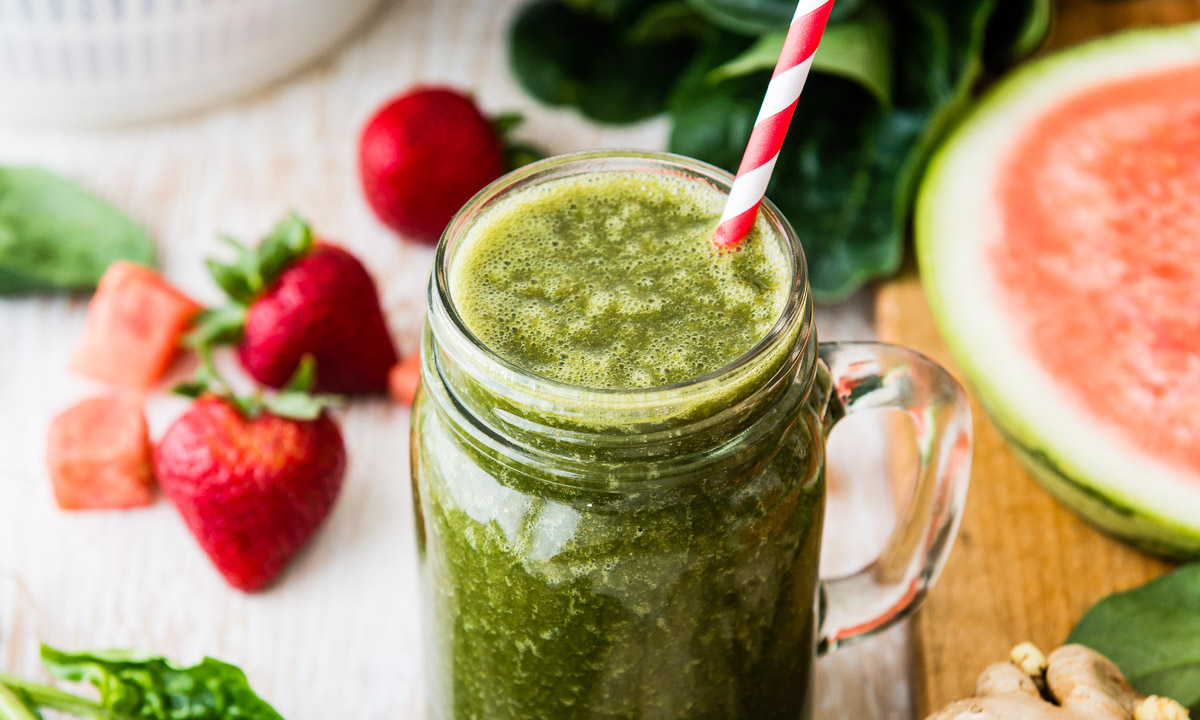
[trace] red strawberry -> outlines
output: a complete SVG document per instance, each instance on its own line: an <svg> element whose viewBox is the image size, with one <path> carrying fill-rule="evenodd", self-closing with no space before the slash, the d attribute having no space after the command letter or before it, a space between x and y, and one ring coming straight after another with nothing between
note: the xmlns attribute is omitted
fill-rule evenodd
<svg viewBox="0 0 1200 720"><path fill-rule="evenodd" d="M247 400L213 393L202 383L181 389L188 394L202 393L189 410L170 426L154 451L154 465L161 487L215 566L233 587L249 592L261 589L276 578L327 517L342 486L347 456L339 428L316 399L293 390L273 397Z"/></svg>
<svg viewBox="0 0 1200 720"><path fill-rule="evenodd" d="M256 298L247 311L242 341L237 349L242 363L253 377L272 387L279 387L291 376L302 357L309 353L316 359L318 369L317 389L325 392L352 393L378 392L386 389L388 372L397 358L382 312L374 284L364 266L351 254L336 246L318 243L311 251L284 270L272 287Z"/></svg>
<svg viewBox="0 0 1200 720"><path fill-rule="evenodd" d="M233 300L232 306L206 312L192 338L200 346L236 341L241 362L256 381L279 388L294 374L303 356L312 355L319 370L315 386L318 391L345 394L384 392L388 386L388 373L398 358L388 331L374 283L364 266L353 255L338 246L315 242L307 225L294 215L284 222L254 251L237 246L240 254L236 264L208 263L215 279Z"/></svg>
<svg viewBox="0 0 1200 720"><path fill-rule="evenodd" d="M505 172L505 149L496 129L467 96L448 88L420 87L390 101L371 118L362 132L359 149L360 171L366 198L380 220L399 233L421 241L435 243L455 213L477 192Z"/></svg>

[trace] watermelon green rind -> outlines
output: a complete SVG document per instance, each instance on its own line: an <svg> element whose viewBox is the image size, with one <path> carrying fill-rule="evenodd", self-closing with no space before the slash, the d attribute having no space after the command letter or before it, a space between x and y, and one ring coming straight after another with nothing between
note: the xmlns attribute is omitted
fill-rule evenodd
<svg viewBox="0 0 1200 720"><path fill-rule="evenodd" d="M1146 455L1118 433L1098 423L1068 398L1032 357L1014 350L1017 334L1001 310L986 256L987 239L971 241L981 233L1002 228L991 195L1004 160L1024 129L1049 108L1089 88L1142 75L1200 63L1200 24L1161 29L1137 30L1084 44L1028 64L998 84L963 122L933 158L919 192L915 214L917 253L925 291L942 334L988 413L1015 446L1022 460L1054 495L1096 525L1156 553L1176 557L1200 558L1200 479Z"/></svg>
<svg viewBox="0 0 1200 720"><path fill-rule="evenodd" d="M1180 525L1170 519L1148 515L1143 509L1133 504L1124 504L1114 497L1107 496L1064 471L1051 456L1042 450L1024 446L1018 439L1008 437L1022 463L1030 469L1039 482L1065 505L1091 524L1120 537L1156 555L1185 559L1200 556L1200 537L1193 528Z"/></svg>

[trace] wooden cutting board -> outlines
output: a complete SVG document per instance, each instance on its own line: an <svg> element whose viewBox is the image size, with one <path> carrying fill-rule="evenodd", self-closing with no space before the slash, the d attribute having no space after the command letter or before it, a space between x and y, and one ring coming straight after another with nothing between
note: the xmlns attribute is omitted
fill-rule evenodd
<svg viewBox="0 0 1200 720"><path fill-rule="evenodd" d="M1044 648L1058 647L1085 610L1102 596L1143 582L1169 569L1168 565L1129 548L1097 532L1055 502L1024 469L973 398L975 417L975 447L973 483L957 545L942 578L913 622L914 702L918 719L973 692L976 677L988 663L1005 659L1014 644L1030 639ZM1049 47L1059 47L1126 27L1169 24L1200 18L1200 3L1195 0L1062 0ZM914 267L881 287L878 297L877 318L881 338L916 348L959 373L936 328Z"/></svg>

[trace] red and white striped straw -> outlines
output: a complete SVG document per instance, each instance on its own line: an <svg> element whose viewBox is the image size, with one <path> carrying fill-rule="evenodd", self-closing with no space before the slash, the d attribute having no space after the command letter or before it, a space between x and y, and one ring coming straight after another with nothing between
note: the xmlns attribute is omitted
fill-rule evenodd
<svg viewBox="0 0 1200 720"><path fill-rule="evenodd" d="M746 149L713 240L717 250L732 249L748 235L753 226L799 98L811 68L814 56L830 15L834 0L800 0Z"/></svg>

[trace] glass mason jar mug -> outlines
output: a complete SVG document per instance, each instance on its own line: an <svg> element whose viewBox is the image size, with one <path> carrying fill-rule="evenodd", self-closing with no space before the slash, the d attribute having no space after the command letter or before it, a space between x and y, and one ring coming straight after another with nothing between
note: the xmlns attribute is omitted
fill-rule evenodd
<svg viewBox="0 0 1200 720"><path fill-rule="evenodd" d="M499 179L466 205L448 228L436 255L422 349L422 388L413 410L412 458L426 649L426 692L430 717L438 720L532 718L795 720L810 717L813 657L854 638L875 634L911 613L938 575L954 539L968 483L971 443L969 410L961 389L945 371L911 350L874 343L817 343L803 254L793 230L770 202L761 207L766 223L785 243L793 279L784 311L766 337L736 361L707 375L669 386L634 390L598 390L568 385L523 371L484 347L461 321L450 288L454 258L464 234L497 202L547 182L604 172L665 173L727 191L732 176L703 163L663 153L604 151L551 158ZM852 576L821 580L817 572L825 498L824 443L833 424L850 412L897 407L914 418L920 461L917 485L892 539L878 561Z"/></svg>

